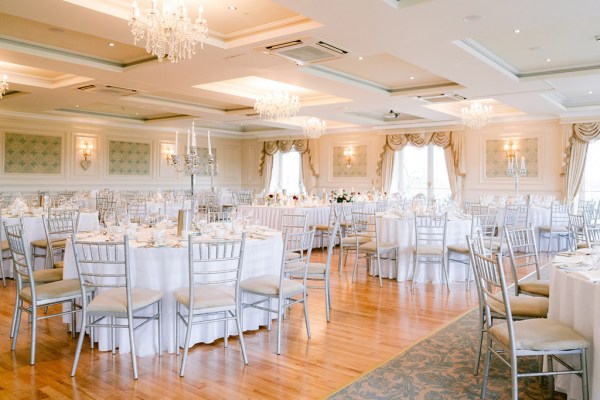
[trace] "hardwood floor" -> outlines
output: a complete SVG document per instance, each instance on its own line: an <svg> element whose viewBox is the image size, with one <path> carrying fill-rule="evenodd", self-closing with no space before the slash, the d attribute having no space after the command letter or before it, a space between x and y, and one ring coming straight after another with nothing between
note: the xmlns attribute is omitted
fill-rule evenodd
<svg viewBox="0 0 600 400"><path fill-rule="evenodd" d="M311 290L308 299L312 338L307 339L301 307L296 306L283 324L281 356L276 354L276 326L270 332L265 328L245 334L249 365L244 366L237 339L232 337L226 350L221 339L211 344L199 344L190 349L185 378L177 376L181 358L171 354L138 358L139 380L133 381L129 354L115 355L90 349L86 338L75 379L69 376L76 344L59 317L39 322L36 366L29 366L29 324L24 316L16 351L10 351L9 332L14 302L14 281L8 280L8 287L0 291L0 399L53 398L57 399L162 398L247 399L309 399L322 398L366 371L376 366L476 305L477 297L475 288L466 293L464 281L452 283L449 294L441 284L418 284L413 295L410 290L410 283L384 279L383 289L379 287L377 279L370 276L361 268L356 283L351 282L352 261L350 257L342 274L332 267L332 307L331 322L327 323L325 317L324 296L322 290ZM312 257L324 259L325 254L315 250ZM335 256L332 265L338 265ZM450 268L463 268L457 264Z"/></svg>

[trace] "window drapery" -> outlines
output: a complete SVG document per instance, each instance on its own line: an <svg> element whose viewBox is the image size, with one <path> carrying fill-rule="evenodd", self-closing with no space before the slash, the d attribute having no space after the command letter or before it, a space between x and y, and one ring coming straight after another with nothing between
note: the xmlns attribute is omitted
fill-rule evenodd
<svg viewBox="0 0 600 400"><path fill-rule="evenodd" d="M592 122L590 123L583 123L573 124L570 130L571 134L568 140L569 144L566 150L563 172L564 172L566 187L566 201L569 202L573 201L577 195L580 188L583 176L587 154L588 143L600 139L600 122Z"/></svg>
<svg viewBox="0 0 600 400"><path fill-rule="evenodd" d="M317 158L312 157L313 154L318 154L317 142L314 140L301 139L303 140L288 140L266 141L264 142L262 154L259 167L259 173L262 177L263 189L268 190L272 175L273 161L273 156L277 151L288 152L293 149L297 151L301 154L301 167L302 175L301 180L307 192L311 192L316 186L316 178L319 174L319 167Z"/></svg>
<svg viewBox="0 0 600 400"><path fill-rule="evenodd" d="M453 201L460 203L462 200L462 194L463 178L466 174L465 167L464 142L464 132L460 131L458 132L444 131L442 132L419 133L397 134L387 135L383 153L381 155L381 159L378 172L381 176L383 188L386 192L390 190L392 175L394 168L394 152L402 150L406 145L411 145L415 147L422 147L433 144L444 148L446 163L452 196Z"/></svg>

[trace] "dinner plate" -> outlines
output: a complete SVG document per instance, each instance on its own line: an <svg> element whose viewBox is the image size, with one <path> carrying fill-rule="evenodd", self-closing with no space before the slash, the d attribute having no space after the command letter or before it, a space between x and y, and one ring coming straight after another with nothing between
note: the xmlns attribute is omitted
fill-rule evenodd
<svg viewBox="0 0 600 400"><path fill-rule="evenodd" d="M558 268L565 271L574 271L572 272L578 271L576 272L583 271L589 271L594 270L594 266L589 264L575 263L562 263L555 266Z"/></svg>

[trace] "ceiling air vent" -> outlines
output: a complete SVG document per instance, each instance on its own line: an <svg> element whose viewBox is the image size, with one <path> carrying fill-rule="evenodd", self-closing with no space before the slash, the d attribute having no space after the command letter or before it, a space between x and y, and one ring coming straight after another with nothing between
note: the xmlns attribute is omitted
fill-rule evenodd
<svg viewBox="0 0 600 400"><path fill-rule="evenodd" d="M415 98L423 102L432 104L439 103L457 102L465 100L466 98L462 96L452 93L441 93L443 94L430 95L418 96Z"/></svg>
<svg viewBox="0 0 600 400"><path fill-rule="evenodd" d="M348 52L338 47L314 38L302 38L294 40L275 44L259 49L264 52L280 57L293 62L299 65L312 64L333 60L345 56Z"/></svg>
<svg viewBox="0 0 600 400"><path fill-rule="evenodd" d="M87 85L76 88L83 92L92 93L122 97L123 96L128 96L138 94L137 90L108 85L92 84Z"/></svg>

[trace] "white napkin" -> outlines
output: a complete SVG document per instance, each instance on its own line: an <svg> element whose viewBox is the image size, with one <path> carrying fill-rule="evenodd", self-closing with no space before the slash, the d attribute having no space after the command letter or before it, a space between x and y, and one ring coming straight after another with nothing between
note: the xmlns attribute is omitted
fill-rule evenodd
<svg viewBox="0 0 600 400"><path fill-rule="evenodd" d="M584 255L576 255L572 254L574 255L556 255L553 261L554 264L579 264L589 259L590 258Z"/></svg>
<svg viewBox="0 0 600 400"><path fill-rule="evenodd" d="M592 282L600 282L600 270L592 270L588 271L578 271L572 272L573 274L578 276L584 279L586 279Z"/></svg>

